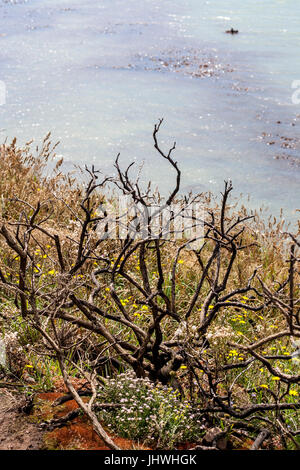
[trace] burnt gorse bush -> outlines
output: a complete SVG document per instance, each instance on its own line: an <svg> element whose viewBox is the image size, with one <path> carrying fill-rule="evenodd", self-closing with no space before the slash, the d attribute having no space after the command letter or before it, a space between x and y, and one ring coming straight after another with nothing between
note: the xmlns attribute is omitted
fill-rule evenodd
<svg viewBox="0 0 300 470"><path fill-rule="evenodd" d="M86 180L82 183L61 172L61 160L57 163L52 177L43 177L43 169L53 150L48 136L35 158L30 152L30 146L18 150L15 142L1 148L0 168L6 178L1 179L0 262L0 293L2 306L1 322L7 336L12 324L17 330L18 343L27 348L27 358L34 354L51 358L52 369L59 365L62 377L71 395L90 420L96 432L113 449L118 448L103 428L99 416L119 432L140 439L153 439L161 446L200 436L203 416L213 427L219 421L226 430L240 425L255 437L267 423L268 435L276 435L284 448L300 446L298 342L300 337L299 228L293 233L287 232L282 221L271 221L265 226L258 215L231 203L232 183L226 181L220 203L207 194L180 194L181 172L174 158L175 144L165 152L158 143L159 121L153 132L154 146L161 161L169 166L175 177L174 187L164 200L151 186L141 187L139 175L134 175L132 165L122 170L119 155L115 161L116 176L105 177L93 167L85 169ZM90 399L87 403L73 385L70 371L87 381ZM119 371L132 372L129 380L121 376L125 396L120 394L117 385ZM111 215L109 208L117 206L119 195L130 203ZM115 403L112 409L98 413L102 398ZM113 376L101 390L102 376ZM32 370L39 361L32 360Z"/></svg>

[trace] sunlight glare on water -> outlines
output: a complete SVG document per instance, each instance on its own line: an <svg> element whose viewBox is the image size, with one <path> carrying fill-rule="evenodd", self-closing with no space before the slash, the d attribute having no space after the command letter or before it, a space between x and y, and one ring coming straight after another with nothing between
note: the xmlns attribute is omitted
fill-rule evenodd
<svg viewBox="0 0 300 470"><path fill-rule="evenodd" d="M6 104L0 107L0 139L17 137L20 144L32 138L38 143L51 130L54 141L61 140L58 152L64 156L70 169L73 163L94 163L105 172L111 171L114 157L120 152L123 166L134 159L139 163L144 162L144 177L167 190L171 188L174 176L166 163L161 161L154 151L151 135L154 123L162 116L165 120L159 136L165 149L177 141L176 158L183 172L183 189L222 191L223 179L232 178L236 194L251 195L251 207L267 206L276 216L282 206L288 220L294 221L299 204L300 182L299 133L300 105L292 103L292 82L300 79L299 47L300 43L299 25L300 5L297 0L218 0L214 1L194 0L125 0L48 0L0 1L0 80L5 82L7 91ZM241 32L233 36L224 33L233 26Z"/></svg>

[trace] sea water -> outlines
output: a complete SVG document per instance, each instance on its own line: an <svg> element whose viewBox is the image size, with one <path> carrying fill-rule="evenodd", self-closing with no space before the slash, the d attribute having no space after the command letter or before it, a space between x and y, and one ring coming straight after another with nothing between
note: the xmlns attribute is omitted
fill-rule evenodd
<svg viewBox="0 0 300 470"><path fill-rule="evenodd" d="M153 148L152 129L159 118L164 118L159 137L163 148L167 150L175 139L177 146L174 155L182 171L182 190L222 192L224 178L232 180L236 197L243 193L242 202L250 195L247 205L252 208L267 207L269 212L277 216L282 207L286 219L295 224L300 206L300 108L298 90L300 78L300 2L296 0L140 0L0 0L0 79L6 90L5 102L0 107L0 142L16 136L21 144L33 138L37 144L51 130L53 142L60 141L57 153L65 157L66 169L71 169L73 164L94 164L105 173L112 172L115 156L120 153L120 162L124 167L132 161L143 166L143 182L150 180L164 191L171 190L175 176L167 162L162 160ZM234 36L224 32L232 27L240 31Z"/></svg>

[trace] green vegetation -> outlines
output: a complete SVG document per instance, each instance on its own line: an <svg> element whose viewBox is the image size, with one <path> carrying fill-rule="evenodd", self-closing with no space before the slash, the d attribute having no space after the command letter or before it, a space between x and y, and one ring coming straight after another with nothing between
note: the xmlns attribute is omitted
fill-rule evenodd
<svg viewBox="0 0 300 470"><path fill-rule="evenodd" d="M300 222L295 233L288 233L283 221L270 218L266 224L259 213L250 214L230 200L232 185L227 182L220 202L209 195L181 196L179 192L181 173L173 157L174 146L165 154L156 140L161 122L153 129L154 144L160 157L175 173L175 185L166 204L185 208L196 202L206 209L200 245L194 247L186 237L171 239L163 230L158 238L148 232L146 237L134 237L130 233L123 239L106 237L112 226L104 209L116 201L106 187L112 186L130 199L134 206L147 207L160 196L149 188L144 190L131 175L131 167L123 171L116 159L117 178L102 179L94 168L87 169L84 184L60 171L62 160L57 163L50 176L45 176L47 165L52 159L53 151L48 136L33 156L30 143L21 150L15 142L1 149L0 169L1 173L0 272L1 332L7 349L8 363L4 372L30 385L32 390L55 390L56 381L62 377L71 394L93 424L95 430L111 448L116 448L102 426L121 436L135 439L160 448L173 448L186 441L205 446L205 433L211 429L219 429L220 435L225 436L229 447L238 448L246 438L255 441L262 429L267 431L264 443L268 448L300 449L299 395L300 359L298 355L300 332L299 240ZM88 384L90 402L83 402L75 384L80 378ZM117 407L100 408L103 403L115 404ZM168 230L174 230L174 218ZM192 224L201 222L193 216ZM137 221L137 212L130 220ZM217 437L211 445L218 446Z"/></svg>

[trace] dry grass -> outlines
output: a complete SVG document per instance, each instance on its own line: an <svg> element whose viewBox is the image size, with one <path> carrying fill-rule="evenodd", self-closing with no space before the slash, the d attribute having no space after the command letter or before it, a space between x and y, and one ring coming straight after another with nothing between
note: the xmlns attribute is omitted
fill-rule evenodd
<svg viewBox="0 0 300 470"><path fill-rule="evenodd" d="M35 210L39 205L38 222L45 231L36 231L30 241L33 255L32 266L27 273L29 283L39 294L39 304L42 309L45 298L58 298L66 282L66 275L60 272L60 261L56 244L47 234L59 236L68 274L68 289L83 299L87 299L92 289L91 274L100 261L92 256L73 274L72 269L76 263L78 245L73 241L79 239L83 220L81 216L85 187L74 179L74 175L64 175L61 170L62 160L54 164L52 173L45 177L47 165L55 161L55 149L47 135L41 147L33 152L31 142L23 148L17 148L16 140L9 145L2 146L0 164L1 223L13 228L19 226L18 235L21 241L26 229L26 221L35 216ZM273 303L266 304L261 312L251 310L251 306L258 305L259 297L243 294L235 296L239 306L229 305L220 309L205 333L205 340L209 339L209 345L198 349L186 348L190 355L199 354L204 368L197 368L197 378L206 392L210 390L208 369L221 364L216 389L220 396L226 396L230 390L232 400L239 407L272 400L266 389L277 396L285 396L288 400L298 402L300 393L298 384L289 385L273 379L275 375L259 362L248 368L247 362L252 357L248 347L286 328L286 315ZM254 213L254 218L246 223L239 240L240 246L246 247L239 252L230 274L224 295L247 284L255 270L258 275L253 281L253 288L262 293L262 283L272 291L288 278L290 266L288 262L290 243L284 221L273 218L264 221L259 213ZM11 329L17 333L28 362L37 350L46 355L45 345L40 336L32 331L30 321L20 316L20 310L14 293L5 282L21 286L22 278L18 257L13 249L7 247L5 239L0 237L1 296L3 305L2 316L6 321L4 328L7 335ZM195 253L182 249L176 269L176 314L184 321L187 306L200 280L203 271ZM151 319L151 309L146 304L138 288L124 277L118 277L115 283L115 290L122 305L138 327L147 329ZM104 321L105 327L121 342L127 342L135 347L137 343L133 330L124 324L116 323L111 317L119 314L119 310L110 293L109 277L104 275L99 280L99 292L96 305L108 314ZM82 324L76 328L57 319L57 326L63 345L69 347L76 339L82 341L87 354L94 360L99 351L96 346L104 339L93 331L87 335ZM173 263L177 256L179 243L166 243L161 250L161 263L164 275L164 294L170 297ZM191 383L188 360L176 372L176 376L189 399L198 400L199 406L207 406L209 402L197 390L197 383ZM269 341L258 350L266 355L288 355L294 351L288 334ZM193 342L193 335L187 337L184 328L178 332L178 323L168 316L161 322L164 342L181 340ZM209 276L188 320L189 331L196 331L199 325L203 303L211 288ZM107 258L112 266L123 261L119 256L123 242L108 239L101 247L101 256ZM159 276L155 252L150 250L145 254L150 288L155 290ZM126 271L137 283L141 278L141 267L138 252L133 252L126 262ZM227 212L225 221L227 225L238 217L243 218L249 215L245 207L238 209L234 202ZM221 219L221 207L218 201L207 195L202 195L203 204L212 209L217 220ZM293 375L298 373L296 364L279 359L274 364L284 372ZM94 212L105 197L103 192L97 191L91 197L89 211ZM288 411L285 415L286 422L298 431L299 419L296 412ZM213 249L213 241L208 240L202 251L202 262L206 265ZM221 259L220 278L226 272L229 258L225 252ZM89 235L89 244L96 252L97 238L91 229ZM295 298L299 298L299 272L295 271ZM238 368L227 368L239 362L247 363L241 375ZM72 314L75 319L85 319L81 312L73 307ZM104 346L105 356L111 360L111 350ZM297 239L300 234L300 221L294 235ZM105 365L98 368L101 373L106 373ZM57 369L57 363L49 366L52 371ZM38 374L33 372L34 379L39 381Z"/></svg>

